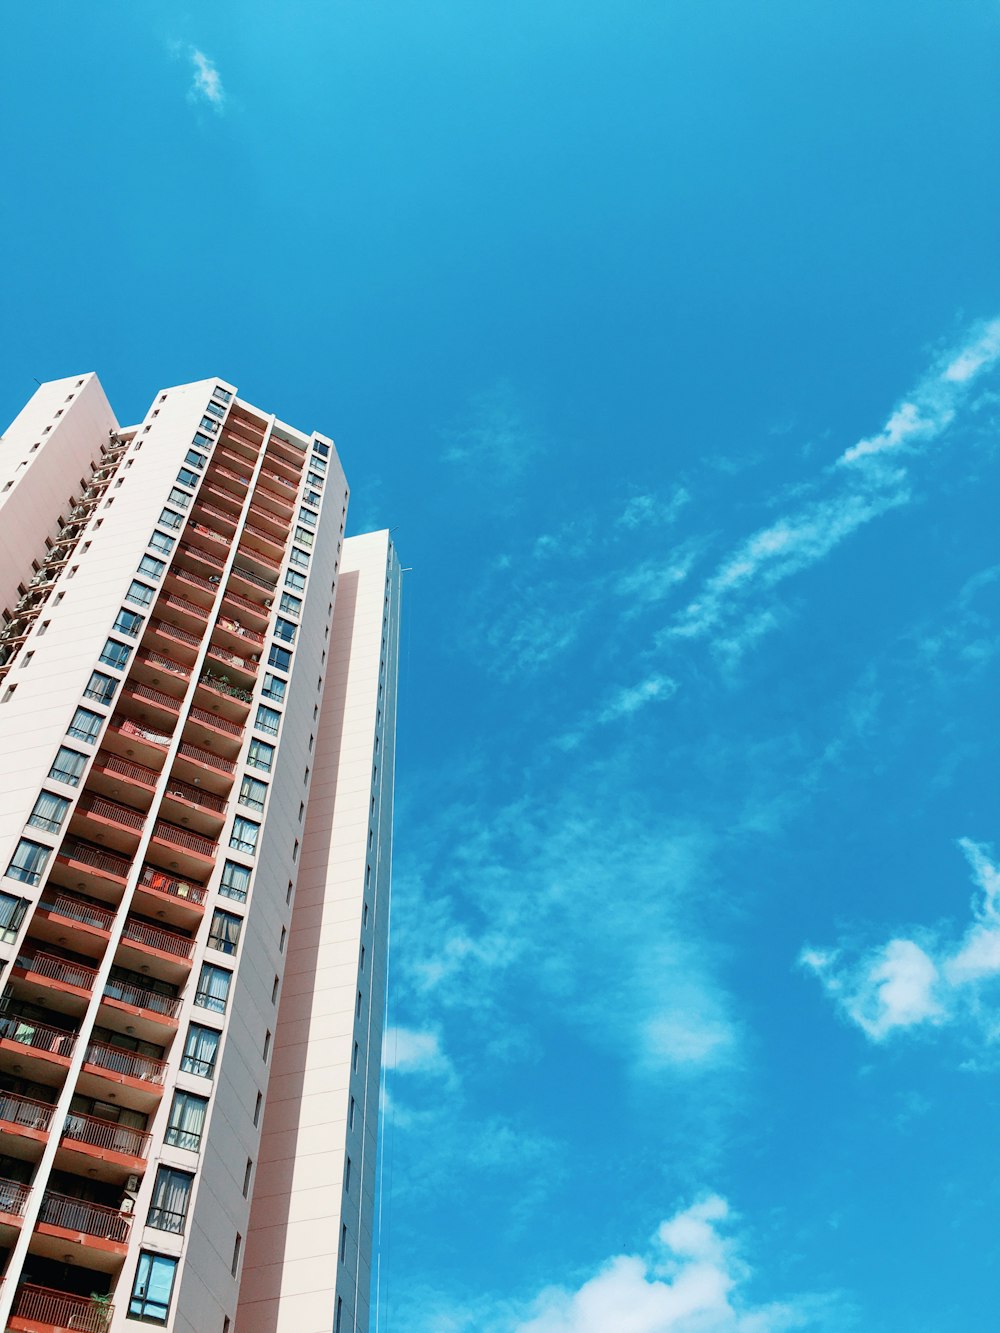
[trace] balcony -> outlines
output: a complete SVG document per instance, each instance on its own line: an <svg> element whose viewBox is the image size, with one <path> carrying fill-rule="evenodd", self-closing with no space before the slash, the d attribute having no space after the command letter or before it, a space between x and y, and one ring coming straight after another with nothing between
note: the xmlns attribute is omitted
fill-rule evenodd
<svg viewBox="0 0 1000 1333"><path fill-rule="evenodd" d="M182 741L178 749L174 772L185 781L197 786L203 786L216 795L225 797L229 795L236 766L233 761L196 745Z"/></svg>
<svg viewBox="0 0 1000 1333"><path fill-rule="evenodd" d="M210 606L218 590L219 576L213 578L205 576L175 562L167 574L166 586L195 601L204 606Z"/></svg>
<svg viewBox="0 0 1000 1333"><path fill-rule="evenodd" d="M258 435L239 422L234 429L228 420L219 439L219 446L223 445L234 451L244 464L248 463L254 464L258 456L263 437Z"/></svg>
<svg viewBox="0 0 1000 1333"><path fill-rule="evenodd" d="M99 1254L123 1258L127 1250L132 1220L131 1215L123 1213L118 1209L86 1200L45 1191L36 1226L37 1237L55 1239L63 1248L67 1243L78 1245L85 1254L89 1265L102 1266ZM35 1251L47 1254L56 1253L55 1248L45 1245L35 1245Z"/></svg>
<svg viewBox="0 0 1000 1333"><path fill-rule="evenodd" d="M185 541L178 542L177 554L181 559L188 560L210 570L216 574L220 574L225 565L225 560L217 553ZM219 580L208 575L209 580L216 586Z"/></svg>
<svg viewBox="0 0 1000 1333"><path fill-rule="evenodd" d="M262 469L253 494L254 502L274 511L287 523L293 511L297 494L297 488L276 474Z"/></svg>
<svg viewBox="0 0 1000 1333"><path fill-rule="evenodd" d="M59 887L74 888L106 901L118 902L131 868L131 859L108 852L96 845L73 838L66 838L58 851L51 881Z"/></svg>
<svg viewBox="0 0 1000 1333"><path fill-rule="evenodd" d="M23 1077L47 1084L61 1081L64 1072L69 1066L76 1042L77 1034L74 1030L55 1028L10 1011L0 1016L0 1058L0 1066Z"/></svg>
<svg viewBox="0 0 1000 1333"><path fill-rule="evenodd" d="M274 549L279 558L284 551L289 531L289 525L284 519L280 519L252 504L249 509L249 516L244 525L244 531L252 536L257 544L263 544L265 549Z"/></svg>
<svg viewBox="0 0 1000 1333"><path fill-rule="evenodd" d="M166 1062L120 1047L92 1041L87 1048L77 1089L81 1094L106 1101L110 1099L108 1083L114 1084L116 1091L114 1101L148 1113L154 1109L162 1096L167 1067Z"/></svg>
<svg viewBox="0 0 1000 1333"><path fill-rule="evenodd" d="M109 751L101 750L96 757L87 779L87 789L112 799L118 798L125 794L129 798L126 804L137 810L148 811L160 771Z"/></svg>
<svg viewBox="0 0 1000 1333"><path fill-rule="evenodd" d="M18 1000L45 1005L57 1012L82 1015L89 1000L97 973L96 969L56 955L34 950L22 950L15 959L10 975L13 991Z"/></svg>
<svg viewBox="0 0 1000 1333"><path fill-rule="evenodd" d="M222 830L228 806L227 799L205 790L202 786L185 782L171 775L159 812L172 823L177 823L216 840Z"/></svg>
<svg viewBox="0 0 1000 1333"><path fill-rule="evenodd" d="M302 472L304 461L304 455L300 455L293 460L290 456L283 451L279 452L279 441L272 433L264 458L264 465L269 471L282 477L297 488Z"/></svg>
<svg viewBox="0 0 1000 1333"><path fill-rule="evenodd" d="M266 598L266 605L269 606L277 587L277 581L261 576L250 569L235 563L231 570L231 579L238 579L258 590L263 591Z"/></svg>
<svg viewBox="0 0 1000 1333"><path fill-rule="evenodd" d="M208 524L192 520L188 524L186 529L187 533L196 533L218 551L220 557L224 560L229 548L229 539L218 532Z"/></svg>
<svg viewBox="0 0 1000 1333"><path fill-rule="evenodd" d="M35 1146L44 1144L47 1140L55 1110L54 1106L13 1092L0 1091L0 1132L4 1137L5 1150L12 1155L33 1158L40 1149Z"/></svg>
<svg viewBox="0 0 1000 1333"><path fill-rule="evenodd" d="M19 1228L30 1193L30 1185L0 1177L0 1232L10 1227Z"/></svg>
<svg viewBox="0 0 1000 1333"><path fill-rule="evenodd" d="M184 739L189 742L221 752L224 757L234 760L238 757L243 739L245 719L233 720L219 713L192 706L189 711L184 731Z"/></svg>
<svg viewBox="0 0 1000 1333"><path fill-rule="evenodd" d="M181 596L165 592L161 592L156 604L156 610L162 616L170 614L170 625L179 626L188 632L200 636L203 632L208 616L207 609Z"/></svg>
<svg viewBox="0 0 1000 1333"><path fill-rule="evenodd" d="M140 649L135 656L133 667L133 677L155 687L161 684L165 672L172 682L184 682L190 677L190 667L154 650Z"/></svg>
<svg viewBox="0 0 1000 1333"><path fill-rule="evenodd" d="M217 675L207 666L199 679L196 699L201 708L207 706L208 710L243 726L246 721L253 697L252 690L232 684L227 675Z"/></svg>
<svg viewBox="0 0 1000 1333"><path fill-rule="evenodd" d="M209 871L214 864L218 849L217 842L161 819L155 824L150 845L151 854L174 859L170 861L171 867L190 869L196 876Z"/></svg>
<svg viewBox="0 0 1000 1333"><path fill-rule="evenodd" d="M148 649L158 644L162 646L165 653L174 659L184 662L188 668L193 664L198 650L201 646L203 634L192 632L178 625L154 617L147 623L147 633L143 641L143 646ZM148 641L151 637L153 641L152 645Z"/></svg>
<svg viewBox="0 0 1000 1333"><path fill-rule="evenodd" d="M181 1006L179 997L112 976L106 984L101 1000L100 1023L115 1032L123 1032L130 1036L159 1045L164 1042L177 1027Z"/></svg>
<svg viewBox="0 0 1000 1333"><path fill-rule="evenodd" d="M24 1283L16 1295L10 1320L7 1326L8 1333L107 1333L114 1314L114 1306L107 1301Z"/></svg>
<svg viewBox="0 0 1000 1333"><path fill-rule="evenodd" d="M167 749L172 741L172 732L136 721L116 712L104 736L104 743L107 748L129 759L134 759L138 762L147 761L141 766L159 771Z"/></svg>
<svg viewBox="0 0 1000 1333"><path fill-rule="evenodd" d="M148 1157L152 1137L149 1133L123 1124L73 1112L67 1115L61 1134L59 1154L66 1153L61 1163L57 1157L57 1165L62 1169L93 1175L106 1180L119 1180L122 1173L141 1171ZM87 1159L87 1166L82 1165L81 1159Z"/></svg>
<svg viewBox="0 0 1000 1333"><path fill-rule="evenodd" d="M84 793L74 810L70 824L70 832L76 836L86 835L88 839L121 853L130 854L136 849L146 818L146 812L101 796Z"/></svg>
<svg viewBox="0 0 1000 1333"><path fill-rule="evenodd" d="M148 727L159 733L172 733L179 715L183 700L169 693L146 684L130 683L121 694L118 701L121 712L144 727Z"/></svg>
<svg viewBox="0 0 1000 1333"><path fill-rule="evenodd" d="M150 865L146 865L136 887L134 905L137 911L189 930L196 930L203 915L207 892L203 884L175 877Z"/></svg>
<svg viewBox="0 0 1000 1333"><path fill-rule="evenodd" d="M220 643L214 641L209 644L207 656L206 672L214 672L221 665L226 680L238 690L244 690L252 694L259 667L259 655L251 655L243 656ZM226 636L229 643L235 642L232 637Z"/></svg>
<svg viewBox="0 0 1000 1333"><path fill-rule="evenodd" d="M194 512L197 517L208 522L209 526L231 533L237 526L242 505L242 499L235 496L219 484L213 484L214 477L203 482Z"/></svg>
<svg viewBox="0 0 1000 1333"><path fill-rule="evenodd" d="M231 588L227 587L222 604L222 614L232 617L240 617L256 622L257 628L262 630L266 627L271 615L270 598L267 605L249 599L236 592Z"/></svg>
<svg viewBox="0 0 1000 1333"><path fill-rule="evenodd" d="M129 917L124 926L116 959L121 966L134 970L146 969L159 979L181 986L190 971L190 961L194 948L194 938Z"/></svg>
<svg viewBox="0 0 1000 1333"><path fill-rule="evenodd" d="M56 892L54 896L42 899L38 904L29 924L29 935L32 942L39 940L65 948L71 947L77 952L96 959L101 957L105 950L115 915L114 911L86 898L67 893Z"/></svg>

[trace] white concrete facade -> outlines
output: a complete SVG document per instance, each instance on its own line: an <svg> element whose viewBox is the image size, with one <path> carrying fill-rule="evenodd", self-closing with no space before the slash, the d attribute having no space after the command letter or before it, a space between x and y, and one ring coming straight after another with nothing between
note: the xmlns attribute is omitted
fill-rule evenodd
<svg viewBox="0 0 1000 1333"><path fill-rule="evenodd" d="M160 391L140 425L120 432L94 375L43 385L0 444L0 589L7 627L0 643L0 963L4 964L0 1008L0 1325L29 1333L72 1327L113 1332L151 1323L183 1333L366 1330L388 906L400 573L387 532L343 541L349 490L330 440L301 433L236 397L235 387L215 378ZM52 488L66 474L78 480L65 498Z"/></svg>

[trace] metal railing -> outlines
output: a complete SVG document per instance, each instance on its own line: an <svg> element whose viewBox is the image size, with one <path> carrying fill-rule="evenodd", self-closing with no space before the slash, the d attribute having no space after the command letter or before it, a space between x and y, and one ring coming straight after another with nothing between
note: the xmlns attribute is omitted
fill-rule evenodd
<svg viewBox="0 0 1000 1333"><path fill-rule="evenodd" d="M160 1085L164 1083L167 1067L166 1063L132 1051L91 1041L88 1046L85 1059L87 1064L126 1076Z"/></svg>
<svg viewBox="0 0 1000 1333"><path fill-rule="evenodd" d="M176 878L150 866L145 866L139 881L140 886L178 898L188 900L199 905L205 902L206 896L206 886Z"/></svg>
<svg viewBox="0 0 1000 1333"><path fill-rule="evenodd" d="M122 939L144 945L186 959L190 959L194 946L194 940L186 936L152 926L127 918L122 931Z"/></svg>
<svg viewBox="0 0 1000 1333"><path fill-rule="evenodd" d="M178 552L182 553L220 570L224 567L224 561L217 555L185 541L181 541L178 545Z"/></svg>
<svg viewBox="0 0 1000 1333"><path fill-rule="evenodd" d="M251 571L234 564L231 571L232 575L243 579L272 593L276 591L277 585L276 581L270 581L262 577Z"/></svg>
<svg viewBox="0 0 1000 1333"><path fill-rule="evenodd" d="M131 863L127 858L115 856L89 844L73 840L65 841L57 854L57 859L66 859L124 880L127 878Z"/></svg>
<svg viewBox="0 0 1000 1333"><path fill-rule="evenodd" d="M110 978L104 988L103 999L120 1001L125 1004L170 1018L177 1018L182 1004L179 999L147 988L137 986L131 983Z"/></svg>
<svg viewBox="0 0 1000 1333"><path fill-rule="evenodd" d="M16 1296L12 1313L16 1318L58 1329L71 1329L86 1333L106 1333L115 1311L112 1303L24 1283Z"/></svg>
<svg viewBox="0 0 1000 1333"><path fill-rule="evenodd" d="M268 619L270 614L270 607L266 607L227 588L224 595L224 602L231 602L258 617Z"/></svg>
<svg viewBox="0 0 1000 1333"><path fill-rule="evenodd" d="M93 815L134 831L141 831L146 817L145 812L96 796L86 795L79 801L75 814Z"/></svg>
<svg viewBox="0 0 1000 1333"><path fill-rule="evenodd" d="M223 798L201 788L172 777L168 781L165 797L174 797L199 806L217 813L224 813L229 803Z"/></svg>
<svg viewBox="0 0 1000 1333"><path fill-rule="evenodd" d="M159 778L159 772L147 766L142 765L111 752L100 752L97 757L94 766L95 770L129 778L150 787L154 787Z"/></svg>
<svg viewBox="0 0 1000 1333"><path fill-rule="evenodd" d="M0 1178L0 1213L19 1217L22 1216L30 1193L30 1185L4 1178Z"/></svg>
<svg viewBox="0 0 1000 1333"><path fill-rule="evenodd" d="M200 606L174 594L162 592L158 600L157 607L164 606L175 608L182 613L189 614L198 619L206 619L208 611Z"/></svg>
<svg viewBox="0 0 1000 1333"><path fill-rule="evenodd" d="M229 543L229 539L206 525L193 520L188 525L188 531L195 531L204 536L227 547Z"/></svg>
<svg viewBox="0 0 1000 1333"><path fill-rule="evenodd" d="M75 1045L77 1033L70 1031L53 1028L29 1018L16 1015L1 1015L0 1020L0 1039L11 1041L19 1045L39 1050L67 1058L71 1056Z"/></svg>
<svg viewBox="0 0 1000 1333"><path fill-rule="evenodd" d="M50 1128L55 1108L51 1105L10 1092L2 1091L0 1095L0 1121L37 1131L46 1131Z"/></svg>
<svg viewBox="0 0 1000 1333"><path fill-rule="evenodd" d="M147 1157L152 1135L133 1127L70 1111L67 1115L62 1131L62 1138L142 1159Z"/></svg>
<svg viewBox="0 0 1000 1333"><path fill-rule="evenodd" d="M233 773L236 766L234 762L208 751L202 749L187 742L182 742L179 747L178 754L226 773Z"/></svg>
<svg viewBox="0 0 1000 1333"><path fill-rule="evenodd" d="M244 531L253 535L277 547L283 551L286 543L287 538L278 537L268 531L258 528L247 521L244 525Z"/></svg>
<svg viewBox="0 0 1000 1333"><path fill-rule="evenodd" d="M168 746L172 738L172 733L162 733L134 722L126 718L116 718L115 723L112 730L126 736L131 736L159 746Z"/></svg>
<svg viewBox="0 0 1000 1333"><path fill-rule="evenodd" d="M235 737L243 737L244 725L223 717L216 713L192 706L189 711L188 719L203 723Z"/></svg>
<svg viewBox="0 0 1000 1333"><path fill-rule="evenodd" d="M214 595L218 586L218 579L214 582L210 579L194 573L186 568L174 564L169 571L168 577L173 577L183 582L206 590Z"/></svg>
<svg viewBox="0 0 1000 1333"><path fill-rule="evenodd" d="M252 675L256 674L259 664L259 658L255 660L246 659L235 654L218 644L210 643L208 647L209 654Z"/></svg>
<svg viewBox="0 0 1000 1333"><path fill-rule="evenodd" d="M261 551L256 547L244 540L240 543L239 552L245 556L249 555L267 565L276 569L280 568L281 561L280 558L268 553Z"/></svg>
<svg viewBox="0 0 1000 1333"><path fill-rule="evenodd" d="M190 668L152 650L144 649L137 653L136 661L151 666L163 669L171 673L186 677L190 674Z"/></svg>
<svg viewBox="0 0 1000 1333"><path fill-rule="evenodd" d="M199 684L213 691L248 705L252 702L252 691L239 686L232 686L226 678L216 676L207 668L199 678Z"/></svg>
<svg viewBox="0 0 1000 1333"><path fill-rule="evenodd" d="M227 630L238 637L243 638L255 644L262 645L265 638L264 634L243 625L235 619L220 616L217 622L218 628Z"/></svg>
<svg viewBox="0 0 1000 1333"><path fill-rule="evenodd" d="M15 966L25 971L86 990L90 990L97 975L97 969L86 967L60 957L39 951L19 953L15 961Z"/></svg>
<svg viewBox="0 0 1000 1333"><path fill-rule="evenodd" d="M210 857L216 853L218 846L217 842L169 823L158 819L153 830L153 837L162 841L194 851L199 854Z"/></svg>
<svg viewBox="0 0 1000 1333"><path fill-rule="evenodd" d="M38 907L42 910L104 931L109 931L117 913L112 910L104 908L68 894L60 894L51 901L41 900Z"/></svg>
<svg viewBox="0 0 1000 1333"><path fill-rule="evenodd" d="M168 711L178 712L183 701L164 692L143 684L130 684L123 694L123 698L133 698L152 703Z"/></svg>
<svg viewBox="0 0 1000 1333"><path fill-rule="evenodd" d="M132 1217L119 1210L89 1201L46 1191L43 1197L38 1219L39 1223L120 1243L127 1242L131 1227Z"/></svg>
<svg viewBox="0 0 1000 1333"><path fill-rule="evenodd" d="M155 618L148 621L148 626L151 630L171 636L181 642L197 647L201 645L201 638L168 622ZM202 615L206 614L198 607L199 611Z"/></svg>

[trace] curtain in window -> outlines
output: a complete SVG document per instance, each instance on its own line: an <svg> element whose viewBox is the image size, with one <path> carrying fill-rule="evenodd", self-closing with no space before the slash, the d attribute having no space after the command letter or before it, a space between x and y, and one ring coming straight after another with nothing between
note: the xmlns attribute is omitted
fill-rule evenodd
<svg viewBox="0 0 1000 1333"><path fill-rule="evenodd" d="M162 1230L177 1233L183 1233L186 1212L192 1181L192 1176L161 1165L157 1173L146 1225Z"/></svg>
<svg viewBox="0 0 1000 1333"><path fill-rule="evenodd" d="M27 901L5 893L0 893L0 939L5 943L12 943L22 922L28 905Z"/></svg>
<svg viewBox="0 0 1000 1333"><path fill-rule="evenodd" d="M21 839L19 843L6 873L10 877L34 885L40 882L51 849L27 839Z"/></svg>
<svg viewBox="0 0 1000 1333"><path fill-rule="evenodd" d="M223 969L210 964L204 964L202 970L195 1002L215 1012L223 1013L225 1011L231 979L231 973Z"/></svg>
<svg viewBox="0 0 1000 1333"><path fill-rule="evenodd" d="M238 901L245 901L250 881L251 873L250 869L227 860L219 890L224 895Z"/></svg>
<svg viewBox="0 0 1000 1333"><path fill-rule="evenodd" d="M204 1099L182 1091L177 1091L171 1109L166 1138L171 1145L194 1151L199 1150L208 1102Z"/></svg>
<svg viewBox="0 0 1000 1333"><path fill-rule="evenodd" d="M64 814L69 804L67 798L43 791L37 798L28 821L32 825L54 832L58 831Z"/></svg>
<svg viewBox="0 0 1000 1333"><path fill-rule="evenodd" d="M216 910L213 918L209 940L211 945L228 954L235 954L242 925L242 918L228 912Z"/></svg>
<svg viewBox="0 0 1000 1333"><path fill-rule="evenodd" d="M192 1024L188 1032L182 1067L187 1071L203 1077L211 1077L215 1062L221 1035L217 1031Z"/></svg>

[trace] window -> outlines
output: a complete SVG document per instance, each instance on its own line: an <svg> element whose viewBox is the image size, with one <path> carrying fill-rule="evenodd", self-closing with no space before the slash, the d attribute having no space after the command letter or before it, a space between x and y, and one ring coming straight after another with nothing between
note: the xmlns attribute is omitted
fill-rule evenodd
<svg viewBox="0 0 1000 1333"><path fill-rule="evenodd" d="M231 1269L232 1276L235 1277L238 1271L242 1239L239 1232L236 1235L233 1253Z"/></svg>
<svg viewBox="0 0 1000 1333"><path fill-rule="evenodd" d="M334 1333L342 1333L342 1324L343 1304L342 1297L338 1296L337 1298L334 1328Z"/></svg>
<svg viewBox="0 0 1000 1333"><path fill-rule="evenodd" d="M126 601L139 606L146 607L152 602L155 590L133 579L125 596Z"/></svg>
<svg viewBox="0 0 1000 1333"><path fill-rule="evenodd" d="M162 526L174 530L179 529L183 522L183 516L167 508L164 508L157 522Z"/></svg>
<svg viewBox="0 0 1000 1333"><path fill-rule="evenodd" d="M181 509L185 509L189 506L191 498L190 495L174 486L169 493L168 498L169 503L176 506Z"/></svg>
<svg viewBox="0 0 1000 1333"><path fill-rule="evenodd" d="M86 743L94 743L99 732L104 719L101 715L82 707L77 707L66 735L72 736Z"/></svg>
<svg viewBox="0 0 1000 1333"><path fill-rule="evenodd" d="M356 1040L354 1043L352 1057L352 1070L356 1073L358 1069L359 1059L359 1044Z"/></svg>
<svg viewBox="0 0 1000 1333"><path fill-rule="evenodd" d="M219 888L219 894L235 901L242 902L246 901L251 875L251 869L236 863L226 860Z"/></svg>
<svg viewBox="0 0 1000 1333"><path fill-rule="evenodd" d="M186 1214L194 1177L188 1173L164 1166L159 1166L157 1173L146 1223L147 1227L183 1235Z"/></svg>
<svg viewBox="0 0 1000 1333"><path fill-rule="evenodd" d="M213 391L213 397L226 404L230 403L231 397L231 393L218 386L217 385Z"/></svg>
<svg viewBox="0 0 1000 1333"><path fill-rule="evenodd" d="M177 480L179 484L193 489L197 487L199 478L197 474L187 467L183 467L178 471Z"/></svg>
<svg viewBox="0 0 1000 1333"><path fill-rule="evenodd" d="M207 942L210 947L229 955L235 955L243 922L241 917L229 912L219 909L215 909Z"/></svg>
<svg viewBox="0 0 1000 1333"><path fill-rule="evenodd" d="M174 1258L143 1251L140 1255L129 1305L129 1316L145 1322L166 1326L168 1319L170 1302L178 1261Z"/></svg>
<svg viewBox="0 0 1000 1333"><path fill-rule="evenodd" d="M281 594L279 610L291 615L300 616L302 604L302 600L288 592L284 592Z"/></svg>
<svg viewBox="0 0 1000 1333"><path fill-rule="evenodd" d="M30 825L53 833L58 832L70 803L68 798L42 791L36 800L27 822Z"/></svg>
<svg viewBox="0 0 1000 1333"><path fill-rule="evenodd" d="M344 1188L346 1193L350 1193L352 1167L351 1158L348 1156L346 1160L344 1182Z"/></svg>
<svg viewBox="0 0 1000 1333"><path fill-rule="evenodd" d="M206 412L215 417L224 418L225 414L225 409L217 403L209 402L206 407Z"/></svg>
<svg viewBox="0 0 1000 1333"><path fill-rule="evenodd" d="M272 1035L270 1030L267 1030L265 1036L263 1047L263 1062L266 1063L268 1059Z"/></svg>
<svg viewBox="0 0 1000 1333"><path fill-rule="evenodd" d="M233 849L251 854L255 852L260 825L253 821L237 816L234 820L229 846Z"/></svg>
<svg viewBox="0 0 1000 1333"><path fill-rule="evenodd" d="M278 993L280 985L280 978L276 975L275 975L272 986L271 1001L272 1005L276 1003Z"/></svg>
<svg viewBox="0 0 1000 1333"><path fill-rule="evenodd" d="M313 450L314 454L318 454L321 458L327 458L329 454L329 445L316 441L313 445Z"/></svg>
<svg viewBox="0 0 1000 1333"><path fill-rule="evenodd" d="M294 539L308 550L312 547L314 540L314 534L307 528L297 524L294 530Z"/></svg>
<svg viewBox="0 0 1000 1333"><path fill-rule="evenodd" d="M287 928L282 925L279 943L279 953L283 953L287 937Z"/></svg>
<svg viewBox="0 0 1000 1333"><path fill-rule="evenodd" d="M144 574L154 580L159 580L165 568L165 562L149 555L144 555L141 560L138 568L139 572Z"/></svg>
<svg viewBox="0 0 1000 1333"><path fill-rule="evenodd" d="M279 616L275 621L274 636L282 641L290 643L294 643L297 630L297 627L291 622Z"/></svg>
<svg viewBox="0 0 1000 1333"><path fill-rule="evenodd" d="M268 657L268 665L286 672L290 670L292 655L290 651L272 643Z"/></svg>
<svg viewBox="0 0 1000 1333"><path fill-rule="evenodd" d="M201 1077L212 1078L222 1033L192 1022L188 1030L181 1067L184 1071Z"/></svg>
<svg viewBox="0 0 1000 1333"><path fill-rule="evenodd" d="M315 469L316 465L314 461L313 468L307 474L307 484L316 487L322 487L325 481L324 476Z"/></svg>
<svg viewBox="0 0 1000 1333"><path fill-rule="evenodd" d="M251 776L247 775L243 777L239 798L239 803L259 812L263 811L268 788L267 784Z"/></svg>
<svg viewBox="0 0 1000 1333"><path fill-rule="evenodd" d="M192 468L203 469L206 460L203 454L194 449L189 449L185 456L185 464ZM207 448L208 443L207 438L205 442Z"/></svg>
<svg viewBox="0 0 1000 1333"><path fill-rule="evenodd" d="M251 1158L247 1158L244 1177L243 1188L243 1197L248 1198L253 1168L253 1162Z"/></svg>
<svg viewBox="0 0 1000 1333"><path fill-rule="evenodd" d="M87 755L62 746L59 749L48 774L49 778L62 782L75 787L79 785L79 781L87 762Z"/></svg>
<svg viewBox="0 0 1000 1333"><path fill-rule="evenodd" d="M300 591L304 590L306 581L305 576L293 570L289 569L286 573L284 582L286 587Z"/></svg>
<svg viewBox="0 0 1000 1333"><path fill-rule="evenodd" d="M259 1124L260 1116L262 1108L263 1095L259 1090L256 1095L256 1100L253 1117L253 1123L256 1128Z"/></svg>
<svg viewBox="0 0 1000 1333"><path fill-rule="evenodd" d="M347 1238L347 1228L346 1224L342 1224L340 1245L339 1252L339 1258L342 1264L346 1258Z"/></svg>
<svg viewBox="0 0 1000 1333"><path fill-rule="evenodd" d="M28 839L22 838L18 843L13 857L6 871L7 877L32 885L37 885L41 880L51 849Z"/></svg>
<svg viewBox="0 0 1000 1333"><path fill-rule="evenodd" d="M218 422L209 416L203 416L199 424L202 429L207 431L213 435L218 431Z"/></svg>
<svg viewBox="0 0 1000 1333"><path fill-rule="evenodd" d="M114 670L124 670L128 664L128 660L132 655L132 649L126 644L120 644L114 639L107 639L101 652L100 660L106 667L110 667Z"/></svg>
<svg viewBox="0 0 1000 1333"><path fill-rule="evenodd" d="M194 1001L195 1005L219 1013L225 1013L232 976L230 971L210 963L204 963L202 968Z"/></svg>
<svg viewBox="0 0 1000 1333"><path fill-rule="evenodd" d="M349 1105L348 1126L349 1130L353 1130L355 1121L355 1115L356 1105L355 1098L351 1095Z"/></svg>
<svg viewBox="0 0 1000 1333"><path fill-rule="evenodd" d="M308 568L310 557L308 552L297 547L293 546L290 555L290 564L294 565L300 568Z"/></svg>
<svg viewBox="0 0 1000 1333"><path fill-rule="evenodd" d="M0 891L0 942L10 944L14 942L28 906L28 901Z"/></svg>
<svg viewBox="0 0 1000 1333"><path fill-rule="evenodd" d="M271 735L277 735L278 733L281 715L278 711L261 703L258 707L255 723L256 729Z"/></svg>
<svg viewBox="0 0 1000 1333"><path fill-rule="evenodd" d="M178 1089L174 1095L164 1142L171 1145L196 1152L200 1150L201 1137L208 1106L207 1099L185 1091Z"/></svg>
<svg viewBox="0 0 1000 1333"><path fill-rule="evenodd" d="M247 756L247 765L268 773L271 771L274 751L274 746L267 742L251 738Z"/></svg>
<svg viewBox="0 0 1000 1333"><path fill-rule="evenodd" d="M304 507L300 507L298 515L300 521L305 524L311 527L315 527L318 515L314 512Z"/></svg>
<svg viewBox="0 0 1000 1333"><path fill-rule="evenodd" d="M142 617L133 612L123 608L119 611L112 629L129 637L137 637L141 630L143 625Z"/></svg>
<svg viewBox="0 0 1000 1333"><path fill-rule="evenodd" d="M210 450L213 444L213 440L208 436L199 431L196 431L193 443L199 449L205 450L206 452Z"/></svg>
<svg viewBox="0 0 1000 1333"><path fill-rule="evenodd" d="M116 679L97 671L93 671L84 692L84 697L104 705L110 703L118 683Z"/></svg>
<svg viewBox="0 0 1000 1333"><path fill-rule="evenodd" d="M158 531L154 531L148 544L150 548L166 554L170 553L175 543L175 539Z"/></svg>
<svg viewBox="0 0 1000 1333"><path fill-rule="evenodd" d="M262 690L263 697L279 703L284 700L287 684L285 680L270 673L266 673Z"/></svg>
<svg viewBox="0 0 1000 1333"><path fill-rule="evenodd" d="M318 506L321 502L322 496L318 491L312 490L306 490L303 496L305 503L314 506ZM315 524L315 517L313 521Z"/></svg>

